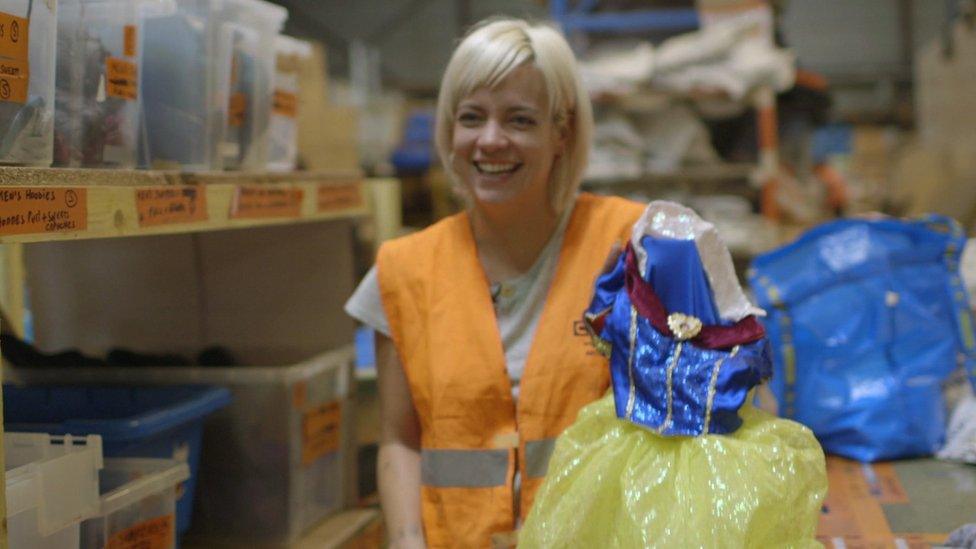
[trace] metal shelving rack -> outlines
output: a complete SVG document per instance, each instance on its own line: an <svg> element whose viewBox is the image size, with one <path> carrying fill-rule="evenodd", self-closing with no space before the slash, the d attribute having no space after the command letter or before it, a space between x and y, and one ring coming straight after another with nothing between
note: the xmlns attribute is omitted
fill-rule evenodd
<svg viewBox="0 0 976 549"><path fill-rule="evenodd" d="M560 25L567 34L578 31L587 32L615 32L626 33L656 31L672 31L693 30L699 26L699 19L697 10L689 8L681 9L668 9L636 10L614 13L600 13L594 11L599 4L599 0L580 0L571 6L569 0L550 0L550 15Z"/></svg>

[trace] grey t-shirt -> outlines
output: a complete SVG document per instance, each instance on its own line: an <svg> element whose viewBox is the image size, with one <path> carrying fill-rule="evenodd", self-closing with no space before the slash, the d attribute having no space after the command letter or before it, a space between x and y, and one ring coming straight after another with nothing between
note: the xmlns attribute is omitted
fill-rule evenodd
<svg viewBox="0 0 976 549"><path fill-rule="evenodd" d="M512 384L513 398L518 398L519 384L533 338L557 264L565 230L572 208L567 208L560 219L555 232L540 254L534 265L525 273L515 278L491 286L492 299L505 356L507 371ZM382 306L375 265L369 271L345 305L346 313L385 335L390 336L389 324Z"/></svg>

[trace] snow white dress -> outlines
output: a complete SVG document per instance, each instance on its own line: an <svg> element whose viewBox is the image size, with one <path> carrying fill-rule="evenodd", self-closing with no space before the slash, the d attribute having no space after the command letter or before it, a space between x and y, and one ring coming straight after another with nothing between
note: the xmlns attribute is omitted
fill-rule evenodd
<svg viewBox="0 0 976 549"><path fill-rule="evenodd" d="M765 313L748 302L735 276L730 255L713 227L688 209L670 202L652 202L635 226L632 238L612 271L598 278L593 300L584 317L599 350L610 357L612 392L583 409L575 422L559 437L543 484L519 536L519 547L818 547L814 535L827 485L823 451L811 432L803 425L771 415L752 406L752 389L771 375L770 352L757 316Z"/></svg>

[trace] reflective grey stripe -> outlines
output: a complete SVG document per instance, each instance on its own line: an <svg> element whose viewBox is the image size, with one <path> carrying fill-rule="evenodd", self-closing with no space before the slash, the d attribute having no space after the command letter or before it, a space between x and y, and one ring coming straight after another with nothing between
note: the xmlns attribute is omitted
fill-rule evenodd
<svg viewBox="0 0 976 549"><path fill-rule="evenodd" d="M421 456L421 472L423 485L443 488L454 487L476 488L502 486L506 484L509 461L509 451L504 449L486 450L422 449Z"/></svg>
<svg viewBox="0 0 976 549"><path fill-rule="evenodd" d="M552 438L549 439L527 441L525 447L526 473L529 478L540 478L546 475L550 458L554 450L556 439Z"/></svg>

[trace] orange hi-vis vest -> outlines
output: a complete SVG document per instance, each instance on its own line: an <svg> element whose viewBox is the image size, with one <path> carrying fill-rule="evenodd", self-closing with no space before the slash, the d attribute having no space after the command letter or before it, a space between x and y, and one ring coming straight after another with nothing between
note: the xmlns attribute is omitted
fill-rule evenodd
<svg viewBox="0 0 976 549"><path fill-rule="evenodd" d="M594 283L613 243L629 237L630 229L643 210L641 205L623 199L582 194L577 200L566 229L556 269L533 339L521 382L517 409L512 396L503 349L490 294L489 283L480 264L467 213L462 213L443 220L421 232L385 243L379 251L377 265L381 297L399 359L404 368L421 427L421 490L422 518L427 544L432 547L487 547L492 534L510 532L515 528L513 482L517 469L521 474L520 516L524 519L545 474L556 437L573 422L581 408L604 394L610 379L605 359L593 348L582 322L582 313L591 299Z"/></svg>

